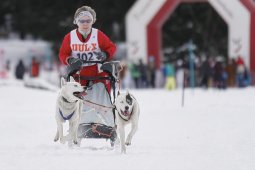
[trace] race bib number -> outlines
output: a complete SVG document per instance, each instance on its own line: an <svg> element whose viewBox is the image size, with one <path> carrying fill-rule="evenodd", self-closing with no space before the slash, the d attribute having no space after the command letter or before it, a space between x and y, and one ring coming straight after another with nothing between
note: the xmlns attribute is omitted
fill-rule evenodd
<svg viewBox="0 0 255 170"><path fill-rule="evenodd" d="M84 53L77 53L77 57L84 61L98 61L98 59L97 59L95 54L92 52L87 52L89 53L82 52ZM83 66L88 66L96 64L97 63L84 63Z"/></svg>
<svg viewBox="0 0 255 170"><path fill-rule="evenodd" d="M87 53L77 53L77 57L85 61L94 61L93 58L93 53L91 52Z"/></svg>

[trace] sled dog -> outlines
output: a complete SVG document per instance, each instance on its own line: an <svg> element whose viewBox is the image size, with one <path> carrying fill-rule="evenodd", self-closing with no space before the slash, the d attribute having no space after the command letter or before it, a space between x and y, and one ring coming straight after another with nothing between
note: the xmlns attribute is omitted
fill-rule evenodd
<svg viewBox="0 0 255 170"><path fill-rule="evenodd" d="M136 99L127 91L125 92L127 93L120 94L119 91L114 104L117 111L117 113L115 113L115 121L117 128L117 133L120 141L121 149L121 153L126 153L126 146L124 145L131 145L131 141L133 137L137 130L138 126L138 122L140 111L138 103ZM126 141L125 140L125 127L127 124L131 124L131 130L128 135Z"/></svg>
<svg viewBox="0 0 255 170"><path fill-rule="evenodd" d="M66 136L63 136L63 123L66 121L70 122L69 123L69 133L68 135L71 139L74 144L78 144L77 131L80 117L82 109L82 101L83 97L82 96L86 94L85 92L85 88L82 86L71 77L70 78L70 82L65 81L65 80L62 76L61 81L61 88L58 95L56 106L56 115L55 115L57 126L57 131L56 135L54 139L55 142L59 140L63 145L66 141Z"/></svg>

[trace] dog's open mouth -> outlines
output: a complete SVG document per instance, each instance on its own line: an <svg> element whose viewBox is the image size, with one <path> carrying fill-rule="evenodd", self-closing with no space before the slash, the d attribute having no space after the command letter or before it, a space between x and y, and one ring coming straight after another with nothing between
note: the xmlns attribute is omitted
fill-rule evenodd
<svg viewBox="0 0 255 170"><path fill-rule="evenodd" d="M130 114L127 110L123 111L121 109L121 114L125 116L129 116Z"/></svg>
<svg viewBox="0 0 255 170"><path fill-rule="evenodd" d="M87 93L85 91L81 92L77 92L79 91L75 92L74 91L73 95L80 99L84 99L84 97Z"/></svg>

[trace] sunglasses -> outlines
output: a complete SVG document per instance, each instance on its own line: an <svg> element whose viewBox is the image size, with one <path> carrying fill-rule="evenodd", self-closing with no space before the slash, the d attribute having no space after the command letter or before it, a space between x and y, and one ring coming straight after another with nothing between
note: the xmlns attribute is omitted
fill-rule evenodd
<svg viewBox="0 0 255 170"><path fill-rule="evenodd" d="M90 20L78 20L79 23L83 24L84 23L88 23L88 24L92 22L92 20L88 19Z"/></svg>

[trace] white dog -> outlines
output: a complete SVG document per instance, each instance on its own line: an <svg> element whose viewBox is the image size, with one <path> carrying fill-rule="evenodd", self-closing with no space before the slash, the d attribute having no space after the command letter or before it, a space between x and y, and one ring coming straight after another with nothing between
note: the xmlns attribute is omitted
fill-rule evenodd
<svg viewBox="0 0 255 170"><path fill-rule="evenodd" d="M126 93L122 94L119 93L119 91L115 101L115 105L117 112L116 114L115 112L115 122L117 126L117 133L120 141L121 147L121 153L126 153L126 149L125 144L128 145L132 144L131 143L131 141L134 135L137 130L138 126L138 122L140 111L138 103L136 99L127 91ZM126 142L125 139L125 126L130 123L131 123L131 130L127 137Z"/></svg>
<svg viewBox="0 0 255 170"><path fill-rule="evenodd" d="M77 132L80 117L82 109L82 96L86 94L85 92L85 88L82 86L71 77L70 78L70 82L66 82L64 78L62 76L61 81L61 88L57 99L56 110L56 116L55 116L57 124L57 131L56 135L54 139L55 142L59 140L60 138L60 142L64 144L66 142L66 138L63 135L63 124L67 119L69 122L69 136L75 145L76 144L78 143Z"/></svg>

